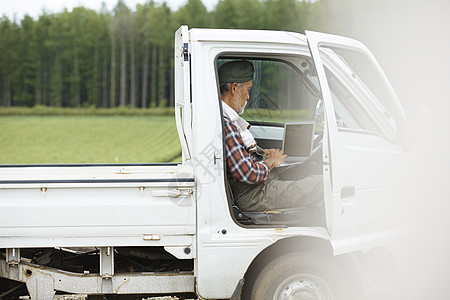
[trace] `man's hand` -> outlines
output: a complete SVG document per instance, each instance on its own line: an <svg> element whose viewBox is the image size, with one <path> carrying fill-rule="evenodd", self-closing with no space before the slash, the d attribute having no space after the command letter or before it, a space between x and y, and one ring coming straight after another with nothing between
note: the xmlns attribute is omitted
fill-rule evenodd
<svg viewBox="0 0 450 300"><path fill-rule="evenodd" d="M266 149L264 150L267 156L267 157L265 161L271 171L274 167L275 167L279 166L288 156L285 154L284 154L282 150L276 149Z"/></svg>

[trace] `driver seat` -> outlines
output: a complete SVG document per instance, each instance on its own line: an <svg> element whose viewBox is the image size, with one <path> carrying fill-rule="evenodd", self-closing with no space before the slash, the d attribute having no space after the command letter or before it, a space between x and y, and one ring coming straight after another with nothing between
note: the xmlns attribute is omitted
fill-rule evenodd
<svg viewBox="0 0 450 300"><path fill-rule="evenodd" d="M227 178L225 178L226 187L228 200L231 205L234 217L240 223L248 225L283 225L310 226L317 222L320 218L319 214L321 210L320 206L314 205L306 207L291 208L271 210L267 210L259 212L246 212L241 210L234 201L234 197L229 183Z"/></svg>

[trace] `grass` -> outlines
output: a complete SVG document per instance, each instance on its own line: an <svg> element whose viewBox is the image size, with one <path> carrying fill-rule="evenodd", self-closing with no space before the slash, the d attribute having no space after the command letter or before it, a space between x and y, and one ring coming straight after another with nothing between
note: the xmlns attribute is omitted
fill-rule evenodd
<svg viewBox="0 0 450 300"><path fill-rule="evenodd" d="M110 109L94 108L61 108L41 106L29 107L0 107L0 164L91 163L140 163L177 162L181 161L181 149L178 138L174 117L174 108L160 107L143 109L120 107ZM288 120L312 120L312 112L307 110L257 110L250 108L245 110L245 119L256 121L269 121L282 123Z"/></svg>
<svg viewBox="0 0 450 300"><path fill-rule="evenodd" d="M174 116L174 108L170 107L137 108L124 107L106 108L85 107L79 108L57 107L39 105L32 107L0 107L0 116L29 116L33 115L46 116L54 116L58 115L63 116L118 116L120 115L125 116Z"/></svg>
<svg viewBox="0 0 450 300"><path fill-rule="evenodd" d="M2 115L0 119L0 164L29 164L52 163L143 163L181 161L181 150L176 129L175 121L173 116L139 116L117 115L108 116L80 115L63 116L59 115L36 116L32 115L20 116Z"/></svg>

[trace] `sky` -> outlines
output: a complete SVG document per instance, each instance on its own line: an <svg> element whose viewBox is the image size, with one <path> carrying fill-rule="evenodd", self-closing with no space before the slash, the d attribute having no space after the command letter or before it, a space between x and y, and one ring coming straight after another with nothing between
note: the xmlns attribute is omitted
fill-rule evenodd
<svg viewBox="0 0 450 300"><path fill-rule="evenodd" d="M73 7L82 6L99 11L104 1L108 10L112 10L118 0L0 0L0 17L5 15L12 20L15 15L18 20L21 20L26 13L35 19L42 14L43 8L48 13L55 13L62 12L66 7L70 12ZM167 3L172 10L175 10L187 3L187 0L166 0ZM124 0L124 1L128 7L134 10L136 4L141 4L147 2L147 0ZM202 0L202 1L208 10L213 10L218 1L219 0ZM164 0L156 0L155 3L162 3Z"/></svg>

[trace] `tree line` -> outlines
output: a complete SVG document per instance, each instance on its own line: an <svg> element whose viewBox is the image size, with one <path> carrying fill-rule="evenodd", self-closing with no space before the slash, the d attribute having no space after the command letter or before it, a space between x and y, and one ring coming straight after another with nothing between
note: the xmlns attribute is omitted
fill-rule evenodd
<svg viewBox="0 0 450 300"><path fill-rule="evenodd" d="M175 29L184 24L190 27L209 28L235 28L283 30L301 32L307 29L337 33L358 37L363 18L370 16L370 12L386 8L392 0L371 1L367 0L220 0L212 11L208 11L201 0L188 0L185 5L173 12L165 2L160 3L152 0L131 9L119 0L113 10L109 11L104 5L99 12L82 7L51 14L42 13L36 20L27 15L20 20L11 20L4 15L0 20L0 106L33 106L40 105L62 107L101 107L106 108L119 106L142 107L174 106L173 42Z"/></svg>

